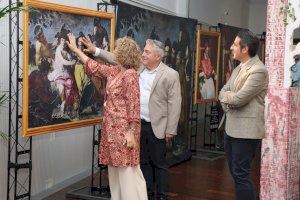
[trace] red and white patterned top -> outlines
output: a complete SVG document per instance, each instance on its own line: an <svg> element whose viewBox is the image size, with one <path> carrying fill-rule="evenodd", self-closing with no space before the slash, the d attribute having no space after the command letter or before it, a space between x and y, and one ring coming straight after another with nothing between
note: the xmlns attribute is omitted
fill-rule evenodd
<svg viewBox="0 0 300 200"><path fill-rule="evenodd" d="M115 167L136 166L140 164L140 93L137 72L133 69L128 69L117 77L118 71L117 66L108 66L97 62L91 59L89 59L86 64L85 70L87 74L92 74L99 77L106 77L107 81L106 94L106 100L104 104L104 112L99 153L100 163L106 165L110 165ZM132 149L128 149L125 145L125 135L129 128L129 122L137 122L139 126L135 132L135 138L138 145Z"/></svg>

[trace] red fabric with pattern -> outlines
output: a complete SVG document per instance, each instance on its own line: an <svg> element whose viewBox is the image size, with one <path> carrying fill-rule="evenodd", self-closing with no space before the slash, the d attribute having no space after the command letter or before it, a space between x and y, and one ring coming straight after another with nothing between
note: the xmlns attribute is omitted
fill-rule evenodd
<svg viewBox="0 0 300 200"><path fill-rule="evenodd" d="M116 78L118 72L117 67L101 64L89 58L85 68L86 73L101 77L107 77L106 98L104 106L104 113L102 125L100 148L99 154L100 164L109 165L117 167L134 166L140 165L140 128L136 131L135 136L138 145L134 149L129 149L124 145L126 132L129 130L129 122L136 122L140 125L140 97L138 77L137 72L133 69L128 69Z"/></svg>

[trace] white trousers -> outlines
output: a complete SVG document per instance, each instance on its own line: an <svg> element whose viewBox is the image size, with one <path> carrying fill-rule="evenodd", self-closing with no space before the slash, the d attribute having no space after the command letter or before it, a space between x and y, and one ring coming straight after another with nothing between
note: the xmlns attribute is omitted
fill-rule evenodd
<svg viewBox="0 0 300 200"><path fill-rule="evenodd" d="M108 166L109 185L110 187L111 196L111 200L147 200L147 194L146 183L139 165L135 167L118 167Z"/></svg>

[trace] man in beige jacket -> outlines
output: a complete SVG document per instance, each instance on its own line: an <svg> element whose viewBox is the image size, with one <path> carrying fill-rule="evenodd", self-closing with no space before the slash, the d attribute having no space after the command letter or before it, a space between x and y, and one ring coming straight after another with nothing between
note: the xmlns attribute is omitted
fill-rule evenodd
<svg viewBox="0 0 300 200"><path fill-rule="evenodd" d="M161 62L164 55L164 45L160 41L148 39L146 42L142 56L143 64L138 72L139 76L141 113L141 161L141 168L146 181L148 196L149 200L154 199L154 187L156 182L156 199L162 200L166 200L167 197L169 178L168 166L166 160L166 142L170 141L177 132L177 127L181 110L181 97L179 73ZM114 55L109 52L93 47L92 44L85 40L85 44L87 45L87 53L92 53L103 60L113 64L115 61Z"/></svg>
<svg viewBox="0 0 300 200"><path fill-rule="evenodd" d="M259 145L261 140L264 136L265 132L264 127L264 116L265 100L268 84L268 73L266 68L257 56L257 52L259 44L258 38L249 31L243 30L238 33L231 47L233 58L241 62L239 66L234 69L229 80L220 92L219 99L225 112L225 113L220 123L225 123L225 150L227 155L229 168L235 182L236 198L238 200L254 200L255 198L254 192L250 175L251 163L254 157L256 149Z"/></svg>

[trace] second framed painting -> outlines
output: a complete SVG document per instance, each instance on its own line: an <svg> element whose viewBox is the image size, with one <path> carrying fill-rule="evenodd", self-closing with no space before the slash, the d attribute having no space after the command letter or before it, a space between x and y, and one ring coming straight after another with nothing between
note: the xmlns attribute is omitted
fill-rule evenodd
<svg viewBox="0 0 300 200"><path fill-rule="evenodd" d="M84 70L84 65L75 54L71 52L67 45L68 37L68 33L72 32L76 38L77 46L82 49L85 48L82 42L84 36L89 37L92 42L101 49L112 51L114 45L115 23L115 18L114 14L60 5L34 0L24 0L24 56L23 60L24 64L23 69L23 135L28 136L99 124L101 121L105 89L106 82L104 78L100 78L87 75Z"/></svg>
<svg viewBox="0 0 300 200"><path fill-rule="evenodd" d="M218 88L219 66L220 42L220 33L211 31L203 30L197 30L197 50L195 71L194 78L195 78L194 83L194 103L207 103L217 101L218 97Z"/></svg>

